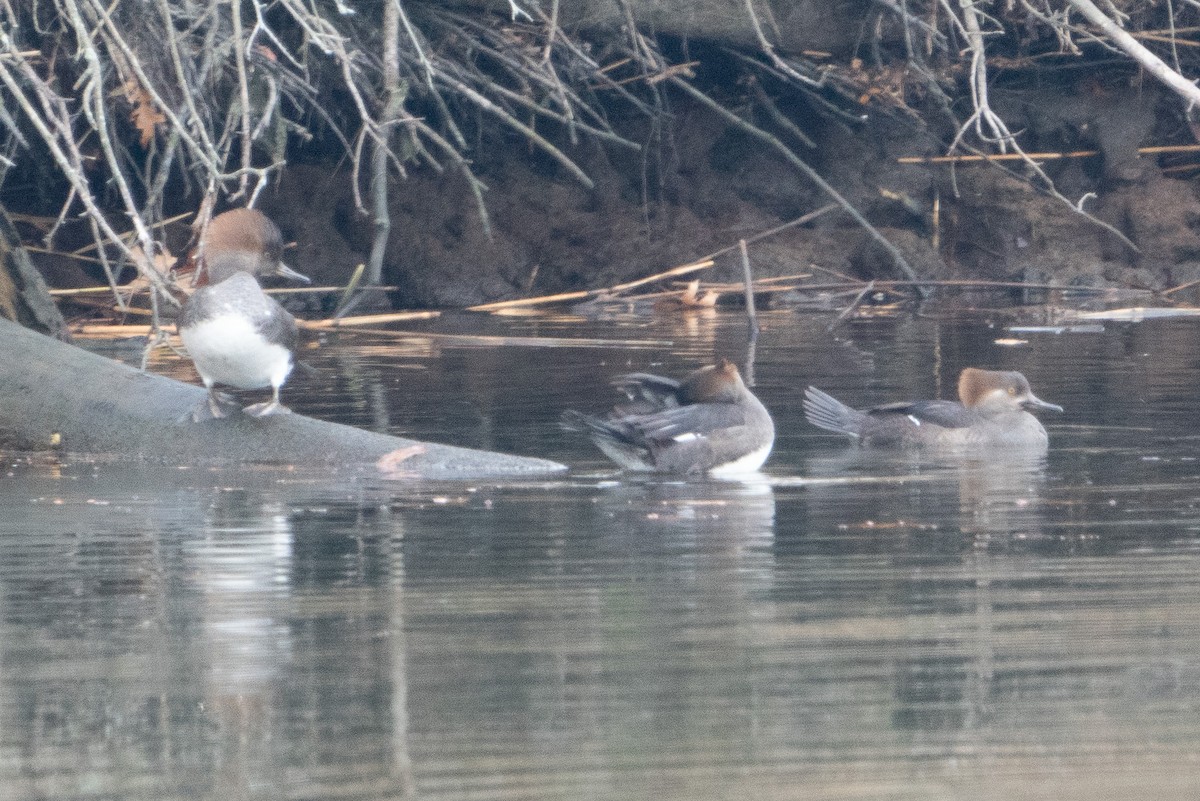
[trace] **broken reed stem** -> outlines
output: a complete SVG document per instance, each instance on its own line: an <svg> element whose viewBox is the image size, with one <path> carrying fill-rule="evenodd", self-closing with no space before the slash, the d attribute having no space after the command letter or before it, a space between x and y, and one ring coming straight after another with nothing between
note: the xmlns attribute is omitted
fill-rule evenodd
<svg viewBox="0 0 1200 801"><path fill-rule="evenodd" d="M581 290L566 293L505 301L499 301L467 307L466 311L495 311L505 309L584 299L599 291Z"/></svg>
<svg viewBox="0 0 1200 801"><path fill-rule="evenodd" d="M296 294L337 293L343 293L347 290L345 286L323 286L321 287L287 287L264 289L264 293L271 294L289 295ZM381 285L379 286L360 286L355 289L358 293L371 292L392 292L399 291L402 287L394 285Z"/></svg>
<svg viewBox="0 0 1200 801"><path fill-rule="evenodd" d="M830 323L826 328L826 333L831 332L853 313L860 306L862 302L875 288L876 282L871 281L859 291L855 298L847 308L842 311L835 320Z"/></svg>
<svg viewBox="0 0 1200 801"><path fill-rule="evenodd" d="M746 244L750 244L782 232L790 228L802 225L838 208L840 204L830 203L813 211L787 222L756 234L745 239ZM703 259L712 259L730 252L738 248L739 244L734 244L705 255Z"/></svg>
<svg viewBox="0 0 1200 801"><path fill-rule="evenodd" d="M756 312L752 271L748 254L747 243L745 239L740 239L738 244L743 270L743 276L747 316L749 332L746 356L744 367L745 380L748 386L755 387L755 368L757 341L760 330Z"/></svg>
<svg viewBox="0 0 1200 801"><path fill-rule="evenodd" d="M613 298L611 302L618 303L626 303L631 304L644 302L650 300L656 300L668 298L680 299L689 292L686 286L682 288L629 295L618 298Z"/></svg>
<svg viewBox="0 0 1200 801"><path fill-rule="evenodd" d="M494 302L467 307L466 311L495 311L520 307L562 302L609 294L617 294L633 288L667 278L699 271L713 266L714 262L710 258L702 261L678 266L666 271L629 282L602 289L576 291L536 297Z"/></svg>
<svg viewBox="0 0 1200 801"><path fill-rule="evenodd" d="M802 289L806 286L800 283L765 284L766 279L755 280L753 287L753 295L766 295ZM744 282L740 283L702 285L697 289L708 292L715 292L721 295L732 293L744 290ZM640 300L645 299L654 295L634 295L625 299L630 300ZM674 290L670 292L656 293L663 295L680 295L687 290Z"/></svg>
<svg viewBox="0 0 1200 801"><path fill-rule="evenodd" d="M1002 289L1007 288L1088 293L1101 294L1114 291L1113 287L1093 287L1030 283L1016 281L962 280L926 280L922 281L892 280L877 280L872 282L856 281L834 282L822 284L799 285L798 289L806 291L841 290L860 288L866 283L873 283L875 289L885 289L918 285L934 288L963 288ZM1152 290L1130 288L1121 291L1150 295L1154 294Z"/></svg>
<svg viewBox="0 0 1200 801"><path fill-rule="evenodd" d="M403 321L435 319L441 315L440 311L411 311L333 319L311 320L295 320L300 329L318 331L335 330L350 326L372 325ZM72 332L81 335L131 336L150 335L153 330L147 325L93 324L85 324L72 329ZM149 311L132 309L129 313L149 315Z"/></svg>
<svg viewBox="0 0 1200 801"><path fill-rule="evenodd" d="M788 291L859 291L867 285L878 291L888 291L898 287L912 286L913 282L901 280L887 280L879 279L864 281L847 277L844 281L808 284L796 283L774 286L773 282L811 277L811 273L803 275L756 279L754 290L755 294L764 294ZM933 288L1021 289L1047 291L1082 292L1100 294L1113 291L1133 292L1144 295L1156 294L1151 289L1124 289L1109 287L1086 287L1018 282L961 279L947 280L931 280L919 282L925 286ZM714 283L702 286L704 290L726 293L737 291L743 285ZM1158 294L1170 294L1200 284L1200 279L1164 291ZM637 295L622 299L632 301L650 298L656 295Z"/></svg>
<svg viewBox="0 0 1200 801"><path fill-rule="evenodd" d="M640 286L670 277L688 274L712 267L714 262L710 257L699 261L675 267L668 270L640 279L612 286L608 291L618 293Z"/></svg>
<svg viewBox="0 0 1200 801"><path fill-rule="evenodd" d="M755 342L760 330L757 318L754 294L754 283L746 240L740 239L738 245L742 264L746 310L751 343Z"/></svg>
<svg viewBox="0 0 1200 801"><path fill-rule="evenodd" d="M551 348L600 347L655 349L674 346L675 342L668 340L632 340L584 338L519 336L453 334L437 332L416 332L363 327L340 329L348 333L373 335L396 339L427 339L452 345L457 343L466 346L510 346Z"/></svg>
<svg viewBox="0 0 1200 801"><path fill-rule="evenodd" d="M334 330L348 326L381 324L393 322L434 319L440 316L441 312L437 311L405 311L398 312L337 318L330 318L319 320L296 320L297 326L306 330Z"/></svg>
<svg viewBox="0 0 1200 801"><path fill-rule="evenodd" d="M112 338L146 336L151 335L153 328L149 325L133 325L83 324L69 327L72 335L79 337Z"/></svg>
<svg viewBox="0 0 1200 801"><path fill-rule="evenodd" d="M365 295L354 295L367 268L365 263L359 263L354 270L336 305L333 317L336 319L348 315L352 310ZM378 281L372 283L378 284Z"/></svg>
<svg viewBox="0 0 1200 801"><path fill-rule="evenodd" d="M778 287L763 284L808 277L812 274L751 280L747 309L751 308L753 294L789 291L824 291L863 290L864 296L868 291L913 287L929 289L944 288L1015 289L1092 293L1101 294L1113 290L1109 287L1078 287L1054 284L1037 284L1015 281L963 280L877 280L865 281L850 279L844 281L819 284L797 284ZM468 311L497 311L514 308L542 305L616 294L628 288L711 266L711 260L693 265L686 265L632 282L604 289L576 291L538 297L496 302L467 307ZM632 302L679 294L677 291L637 295L610 299ZM724 292L734 291L739 287L735 284L714 284L705 288L715 291ZM1152 290L1126 290L1151 294ZM1167 291L1172 293L1192 284ZM744 281L741 288L748 287ZM861 303L861 297L855 304Z"/></svg>
<svg viewBox="0 0 1200 801"><path fill-rule="evenodd" d="M1200 285L1200 279L1196 279L1163 291L1161 294L1165 296L1173 294L1180 291Z"/></svg>
<svg viewBox="0 0 1200 801"><path fill-rule="evenodd" d="M349 333L357 333L399 338L418 338L468 346L507 346L552 348L573 347L654 348L672 347L675 343L669 340L611 339L554 337L475 335L454 334L435 332L413 332L364 327L344 328L339 321L326 320L322 321L297 321L302 328L311 329L317 323L330 323L332 328ZM154 331L150 325L99 325L85 324L71 328L73 335L84 337L107 338L150 336ZM423 315L436 318L440 312L410 312L393 315L378 315L373 317L393 317ZM365 324L373 322L372 317L357 318Z"/></svg>
<svg viewBox="0 0 1200 801"><path fill-rule="evenodd" d="M862 290L864 295L872 290L885 290L903 287L942 288L1015 289L1095 293L1100 294L1111 291L1111 287L1078 287L1054 284L1038 284L1014 281L969 280L877 280L865 281L850 279L844 281L819 284L796 284L784 286L763 286L768 283L808 277L812 274L759 279L750 283L750 293L746 308L751 308L753 294L793 291L825 291ZM615 294L620 290L712 265L702 262L697 265L686 265L633 282L599 290L584 290L530 298L496 302L469 307L468 311L497 311L506 309L549 304ZM611 299L632 302L679 294L679 291L635 295ZM735 284L714 284L705 288L715 291L724 292L734 291L739 287ZM1152 290L1125 290L1152 294ZM1172 293L1192 284L1167 291ZM748 287L744 281L741 288Z"/></svg>
<svg viewBox="0 0 1200 801"><path fill-rule="evenodd" d="M1079 151L1030 153L973 154L934 156L930 157L910 156L897 158L897 163L906 164L975 163L982 162L1022 160L1026 158L1041 161L1075 158L1082 158L1100 155L1100 150L1081 150ZM1167 145L1137 148L1137 152L1143 155L1200 152L1200 145Z"/></svg>
<svg viewBox="0 0 1200 801"><path fill-rule="evenodd" d="M111 293L111 288L107 286L96 286L91 287L64 289L50 289L49 294L53 297L66 297L92 294Z"/></svg>
<svg viewBox="0 0 1200 801"><path fill-rule="evenodd" d="M753 283L755 294L772 293L797 286L799 281L813 277L813 272L773 277L757 278ZM700 287L705 290L726 294L744 289L744 282L728 283L711 282ZM674 295L684 291L684 286L679 289L646 295L631 296L635 298L646 298L655 295ZM682 282L674 282L675 287Z"/></svg>

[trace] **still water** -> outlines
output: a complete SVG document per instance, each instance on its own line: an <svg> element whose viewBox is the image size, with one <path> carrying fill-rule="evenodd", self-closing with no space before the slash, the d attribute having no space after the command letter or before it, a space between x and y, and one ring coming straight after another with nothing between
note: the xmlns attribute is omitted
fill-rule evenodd
<svg viewBox="0 0 1200 801"><path fill-rule="evenodd" d="M1020 799L1195 798L1200 784L1200 322L1109 323L1102 332L1021 334L1024 344L1003 344L1005 318L892 317L848 323L827 334L832 316L767 312L754 363L757 392L776 417L780 438L762 476L743 482L666 480L618 475L589 444L556 428L563 407L598 411L612 399L607 377L634 369L679 374L726 354L744 361L747 334L740 315L456 317L409 325L405 336L337 335L305 355L320 372L289 384L284 398L296 411L402 435L557 459L574 469L549 479L438 484L377 479L299 466L228 469L129 465L79 458L6 458L0 478L0 798L10 801L93 799ZM857 405L951 394L959 368L971 365L1023 370L1039 396L1068 410L1047 420L1052 448L1044 458L963 463L858 452L802 421L802 389L811 382ZM164 359L153 368L192 381L188 365ZM485 337L554 337L559 348Z"/></svg>

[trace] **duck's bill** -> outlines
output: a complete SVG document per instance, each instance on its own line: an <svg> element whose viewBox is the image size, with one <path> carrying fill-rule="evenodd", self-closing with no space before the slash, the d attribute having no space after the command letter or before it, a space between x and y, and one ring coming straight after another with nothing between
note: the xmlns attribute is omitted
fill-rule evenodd
<svg viewBox="0 0 1200 801"><path fill-rule="evenodd" d="M306 284L311 284L312 282L310 278L292 269L285 264L280 262L275 274L289 279L299 281Z"/></svg>
<svg viewBox="0 0 1200 801"><path fill-rule="evenodd" d="M1021 404L1024 408L1031 411L1038 410L1052 411L1061 413L1065 410L1061 406L1041 400L1035 396L1032 395Z"/></svg>

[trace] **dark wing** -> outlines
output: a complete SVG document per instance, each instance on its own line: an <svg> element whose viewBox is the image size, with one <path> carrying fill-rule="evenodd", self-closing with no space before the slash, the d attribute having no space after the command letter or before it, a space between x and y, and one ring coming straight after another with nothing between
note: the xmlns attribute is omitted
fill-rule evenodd
<svg viewBox="0 0 1200 801"><path fill-rule="evenodd" d="M612 386L627 396L632 405L626 412L642 414L661 409L679 406L677 393L681 383L673 379L644 373L633 373L616 376L611 382Z"/></svg>
<svg viewBox="0 0 1200 801"><path fill-rule="evenodd" d="M241 272L229 278L218 287L233 285L237 290L234 298L230 303L233 309L250 317L255 328L270 341L278 343L291 351L295 350L299 340L298 330L294 317L277 301L263 292L256 279L248 273Z"/></svg>
<svg viewBox="0 0 1200 801"><path fill-rule="evenodd" d="M956 401L940 400L924 400L918 401L893 403L874 407L864 411L869 415L876 418L894 414L913 418L922 423L928 423L947 428L962 428L971 425L974 419L965 407Z"/></svg>
<svg viewBox="0 0 1200 801"><path fill-rule="evenodd" d="M257 329L267 338L271 341L277 342L289 350L294 352L299 339L299 333L294 317L280 305L271 298L269 304L265 307L261 316L256 316L255 323Z"/></svg>
<svg viewBox="0 0 1200 801"><path fill-rule="evenodd" d="M625 418L620 422L636 432L642 439L664 444L672 440L686 441L690 435L694 437L701 431L711 431L745 425L745 412L741 407L733 404L694 404L689 406L667 409L659 412Z"/></svg>

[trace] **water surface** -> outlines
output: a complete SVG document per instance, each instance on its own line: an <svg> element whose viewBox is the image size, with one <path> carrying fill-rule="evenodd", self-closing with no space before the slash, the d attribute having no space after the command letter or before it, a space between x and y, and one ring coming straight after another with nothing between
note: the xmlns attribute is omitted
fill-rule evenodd
<svg viewBox="0 0 1200 801"><path fill-rule="evenodd" d="M9 456L0 475L0 797L7 799L734 799L1191 798L1200 784L1200 503L1195 322L1150 321L1084 334L1022 334L1026 344L1002 345L1005 318L882 317L824 330L833 317L767 312L753 367L759 394L776 416L780 440L762 475L746 482L658 479L617 474L589 444L556 428L562 408L600 409L613 398L606 379L631 369L679 374L726 354L744 362L747 335L740 315L455 317L407 326L407 336L335 335L305 354L320 374L295 377L284 398L297 411L401 435L556 459L574 467L570 475L526 482L415 483L291 465L217 469ZM1068 411L1047 420L1052 449L1042 457L962 462L860 452L802 422L802 388L812 383L857 405L951 394L959 369L970 365L1023 370L1038 394ZM572 338L558 348L464 337ZM162 359L152 369L194 381L188 365ZM627 340L614 347L577 339Z"/></svg>

